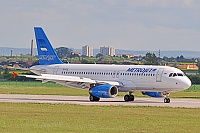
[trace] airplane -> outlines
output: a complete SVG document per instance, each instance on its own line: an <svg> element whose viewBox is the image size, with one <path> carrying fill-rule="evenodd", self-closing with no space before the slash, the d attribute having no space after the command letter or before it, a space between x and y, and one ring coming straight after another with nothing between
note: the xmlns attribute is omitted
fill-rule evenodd
<svg viewBox="0 0 200 133"><path fill-rule="evenodd" d="M52 46L45 33L41 27L34 27L35 35L37 46L39 62L40 65L31 66L30 71L37 75L18 75L20 76L24 76L28 78L34 78L43 82L44 83L49 82L53 82L67 86L78 88L89 89L89 101L98 101L102 98L113 98L117 96L118 92L129 92L124 97L124 101L134 101L135 97L132 93L135 91L141 91L145 95L158 98L164 97L164 103L170 103L170 92L177 91L181 91L186 89L191 86L191 82L189 78L180 70L176 68L167 66L143 65L125 65L91 64L66 64L61 61L54 50Z"/></svg>

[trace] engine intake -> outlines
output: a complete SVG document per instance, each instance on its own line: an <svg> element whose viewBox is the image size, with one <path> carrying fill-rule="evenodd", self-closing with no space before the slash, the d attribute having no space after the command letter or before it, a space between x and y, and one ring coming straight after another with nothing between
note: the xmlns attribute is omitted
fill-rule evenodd
<svg viewBox="0 0 200 133"><path fill-rule="evenodd" d="M90 94L96 97L101 98L113 98L117 96L118 92L118 88L115 86L113 86L109 84L105 84L103 85L99 85L92 88L89 92Z"/></svg>

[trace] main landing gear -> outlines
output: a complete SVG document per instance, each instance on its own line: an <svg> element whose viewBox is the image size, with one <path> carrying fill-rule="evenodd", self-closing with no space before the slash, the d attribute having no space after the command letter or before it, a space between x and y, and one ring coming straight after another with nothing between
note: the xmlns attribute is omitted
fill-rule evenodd
<svg viewBox="0 0 200 133"><path fill-rule="evenodd" d="M90 93L89 100L92 101L99 101L100 99L100 98L92 95L91 93L91 89L96 86L94 85L96 84L90 84L89 95Z"/></svg>
<svg viewBox="0 0 200 133"><path fill-rule="evenodd" d="M99 101L101 99L90 94L90 98L89 96L90 101Z"/></svg>
<svg viewBox="0 0 200 133"><path fill-rule="evenodd" d="M132 92L129 92L129 95L125 95L124 98L125 101L134 101L134 95L132 95Z"/></svg>
<svg viewBox="0 0 200 133"><path fill-rule="evenodd" d="M169 99L170 93L165 91L164 91L162 95L164 96L164 103L170 103L170 97Z"/></svg>

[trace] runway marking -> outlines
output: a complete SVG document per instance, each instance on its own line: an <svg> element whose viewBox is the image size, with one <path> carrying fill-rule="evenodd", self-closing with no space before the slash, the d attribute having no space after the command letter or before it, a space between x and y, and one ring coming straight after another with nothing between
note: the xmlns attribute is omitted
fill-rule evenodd
<svg viewBox="0 0 200 133"><path fill-rule="evenodd" d="M180 98L182 99L175 98L171 99L171 103L164 103L162 98L138 98L136 97L135 101L129 102L125 102L123 99L123 97L109 98L105 99L102 98L99 102L90 102L88 97L86 96L70 96L50 95L32 95L12 94L0 94L0 102L4 102L23 103L40 103L65 104L70 104L89 105L101 105L108 106L112 105L117 106L119 105L124 106L149 106L168 107L175 107L194 108L200 108L200 99L192 99L184 98L186 99Z"/></svg>

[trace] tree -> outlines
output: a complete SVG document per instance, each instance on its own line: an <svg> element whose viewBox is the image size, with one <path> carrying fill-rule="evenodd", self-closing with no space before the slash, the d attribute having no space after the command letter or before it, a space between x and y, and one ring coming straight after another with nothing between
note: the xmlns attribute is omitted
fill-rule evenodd
<svg viewBox="0 0 200 133"><path fill-rule="evenodd" d="M181 54L180 59L185 59L183 55L182 56Z"/></svg>
<svg viewBox="0 0 200 133"><path fill-rule="evenodd" d="M0 78L1 80L3 76L2 75L2 70L3 70L1 66L0 67Z"/></svg>
<svg viewBox="0 0 200 133"><path fill-rule="evenodd" d="M71 53L73 50L65 47L58 47L60 48L56 48L55 50L59 58L70 57Z"/></svg>
<svg viewBox="0 0 200 133"><path fill-rule="evenodd" d="M77 58L81 57L77 54L72 54L71 53L70 58L72 58L79 57Z"/></svg>
<svg viewBox="0 0 200 133"><path fill-rule="evenodd" d="M200 75L200 58L198 59L197 60L198 72Z"/></svg>
<svg viewBox="0 0 200 133"><path fill-rule="evenodd" d="M96 58L102 57L104 55L100 53L99 52L96 56Z"/></svg>
<svg viewBox="0 0 200 133"><path fill-rule="evenodd" d="M169 61L169 58L166 56L165 57L164 55L163 60L167 62Z"/></svg>
<svg viewBox="0 0 200 133"><path fill-rule="evenodd" d="M9 74L9 69L7 67L5 70L4 68L3 77L5 79L11 79L12 75L13 74Z"/></svg>
<svg viewBox="0 0 200 133"><path fill-rule="evenodd" d="M145 58L145 64L148 65L157 65L158 64L158 60L155 54L153 53L147 52Z"/></svg>
<svg viewBox="0 0 200 133"><path fill-rule="evenodd" d="M185 59L183 55L179 56L178 55L176 59L177 61Z"/></svg>

